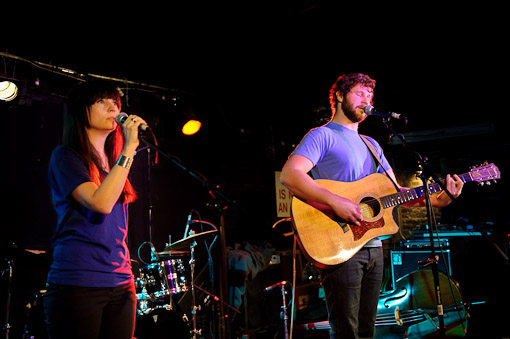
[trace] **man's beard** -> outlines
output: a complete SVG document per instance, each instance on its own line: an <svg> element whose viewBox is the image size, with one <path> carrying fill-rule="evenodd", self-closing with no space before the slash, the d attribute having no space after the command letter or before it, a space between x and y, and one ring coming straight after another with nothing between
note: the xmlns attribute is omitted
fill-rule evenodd
<svg viewBox="0 0 510 339"><path fill-rule="evenodd" d="M351 103L347 100L343 100L341 104L341 107L343 111L345 116L351 121L354 123L361 122L364 118L364 114L362 110L359 110L354 107L352 107Z"/></svg>

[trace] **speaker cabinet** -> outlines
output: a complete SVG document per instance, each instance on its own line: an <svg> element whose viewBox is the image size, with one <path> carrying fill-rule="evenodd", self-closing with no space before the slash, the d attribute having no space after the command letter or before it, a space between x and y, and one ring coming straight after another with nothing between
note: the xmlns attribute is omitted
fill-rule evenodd
<svg viewBox="0 0 510 339"><path fill-rule="evenodd" d="M414 271L422 269L432 269L431 264L431 250L422 249L418 250L410 249L411 250L397 251L390 251L392 282L392 287L394 290L396 281L400 278ZM436 248L435 253L439 271L446 273L451 271L450 249L446 249L440 250Z"/></svg>

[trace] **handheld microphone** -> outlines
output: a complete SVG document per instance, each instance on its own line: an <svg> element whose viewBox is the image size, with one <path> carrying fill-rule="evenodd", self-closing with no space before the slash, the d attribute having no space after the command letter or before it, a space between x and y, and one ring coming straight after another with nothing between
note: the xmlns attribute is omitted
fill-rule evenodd
<svg viewBox="0 0 510 339"><path fill-rule="evenodd" d="M128 114L121 112L115 118L115 120L119 125L126 121ZM149 126L145 124L142 124L138 127L143 131L151 130Z"/></svg>
<svg viewBox="0 0 510 339"><path fill-rule="evenodd" d="M407 123L407 118L404 116L400 114L392 112L387 113L383 113L376 110L373 106L369 105L366 105L363 110L365 114L375 116L380 116L384 118L388 118L401 119L406 123Z"/></svg>

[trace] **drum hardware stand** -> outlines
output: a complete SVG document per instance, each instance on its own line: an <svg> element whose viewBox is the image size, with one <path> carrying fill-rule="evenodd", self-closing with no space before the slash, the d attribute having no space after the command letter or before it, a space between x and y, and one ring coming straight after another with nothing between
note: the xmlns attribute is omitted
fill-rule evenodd
<svg viewBox="0 0 510 339"><path fill-rule="evenodd" d="M390 123L390 117L386 118L382 118L383 122L390 132L390 138L397 136L400 140L404 149L408 150L416 159L418 164L419 170L418 177L423 181L423 188L427 213L431 252L432 263L431 263L434 283L438 316L438 326L440 337L444 337L446 331L445 327L443 305L441 297L441 290L439 280L439 276L438 263L436 259L433 229L438 229L434 219L428 186L428 178L432 178L450 198L453 202L455 199L452 194L447 190L445 186L437 177L433 172L428 169L428 159L417 152L408 148L407 144L403 135L399 133L396 133Z"/></svg>
<svg viewBox="0 0 510 339"><path fill-rule="evenodd" d="M192 338L197 339L197 334L201 336L201 330L197 330L196 323L196 314L199 307L196 306L196 299L195 290L194 277L195 263L194 250L198 242L194 241L190 245L190 258L189 262L191 275L191 284L192 306L192 311L191 309L193 327L192 332ZM190 234L191 235L195 232L191 231Z"/></svg>
<svg viewBox="0 0 510 339"><path fill-rule="evenodd" d="M14 263L12 259L8 259L7 262L8 268L4 271L9 273L8 274L8 283L7 288L6 309L6 322L4 327L5 335L5 339L9 339L9 335L11 327L9 323L10 314L10 309L11 289L12 277L13 265ZM4 273L3 271L2 274Z"/></svg>
<svg viewBox="0 0 510 339"><path fill-rule="evenodd" d="M218 186L211 185L209 181L204 176L185 167L178 158L164 151L155 143L150 142L142 136L140 139L142 141L149 147L156 150L157 154L162 154L163 156L171 161L181 169L200 182L209 195L216 201L215 205L220 213L220 223L219 228L220 244L219 281L220 282L219 297L221 302L219 304L220 308L219 313L219 338L230 338L230 325L227 311L225 307L225 301L228 296L227 267L226 254L226 243L224 225L224 212L226 208L235 204L218 189Z"/></svg>

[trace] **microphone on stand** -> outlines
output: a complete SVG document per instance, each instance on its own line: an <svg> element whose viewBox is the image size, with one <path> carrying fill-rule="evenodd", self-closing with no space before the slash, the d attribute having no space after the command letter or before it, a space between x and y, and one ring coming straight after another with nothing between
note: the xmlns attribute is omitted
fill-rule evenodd
<svg viewBox="0 0 510 339"><path fill-rule="evenodd" d="M264 289L266 291L268 291L278 286L287 284L289 282L285 281L280 281L282 282L279 282L273 285L269 286Z"/></svg>
<svg viewBox="0 0 510 339"><path fill-rule="evenodd" d="M121 112L115 118L115 122L116 120L117 124L121 124L125 122L128 117L128 114ZM150 128L149 126L145 124L141 124L139 127L142 131L146 131L151 129Z"/></svg>
<svg viewBox="0 0 510 339"><path fill-rule="evenodd" d="M188 232L191 221L192 213L193 215L193 209L188 215L186 223L186 226L183 239L184 239L188 236Z"/></svg>
<svg viewBox="0 0 510 339"><path fill-rule="evenodd" d="M403 120L404 123L407 123L407 118L404 116L400 114L393 112L385 113L377 111L373 106L369 105L368 105L363 108L364 113L370 116L370 115L375 116L379 116L385 118L390 118L399 119Z"/></svg>

